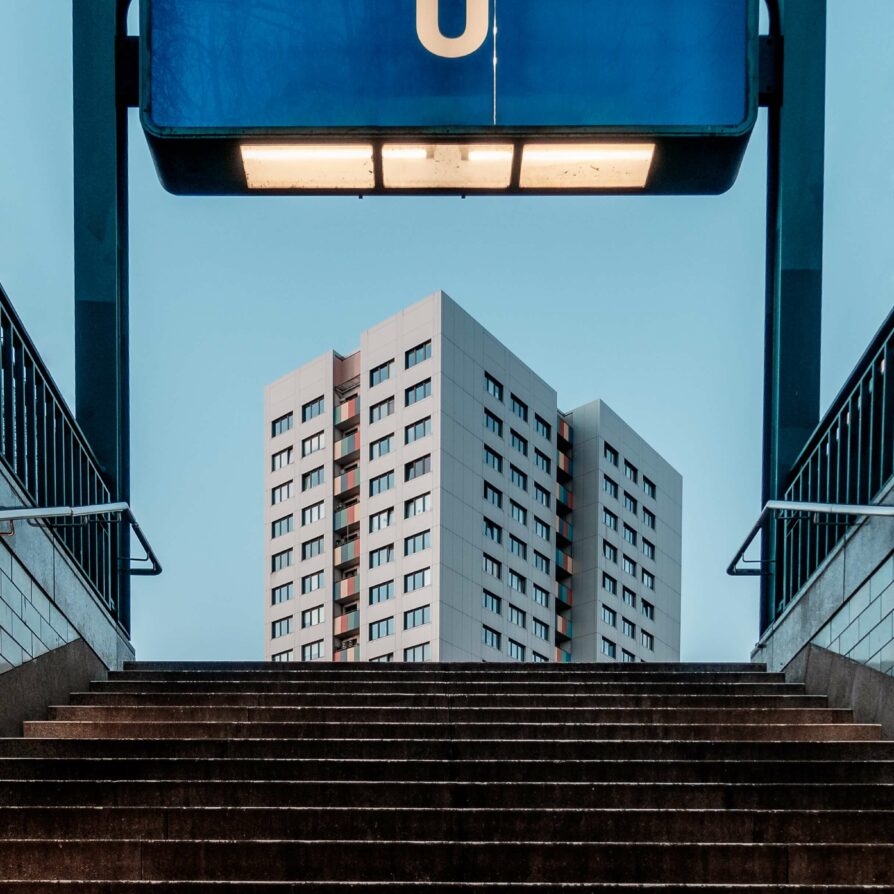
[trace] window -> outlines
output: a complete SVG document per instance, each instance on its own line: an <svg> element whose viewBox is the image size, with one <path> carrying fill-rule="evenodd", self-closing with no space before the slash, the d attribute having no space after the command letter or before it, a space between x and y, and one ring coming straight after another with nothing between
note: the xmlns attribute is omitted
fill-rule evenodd
<svg viewBox="0 0 894 894"><path fill-rule="evenodd" d="M499 651L501 647L501 637L500 633L485 625L482 628L482 644Z"/></svg>
<svg viewBox="0 0 894 894"><path fill-rule="evenodd" d="M607 541L603 540L603 555L605 559L614 563L617 563L618 559L618 552L617 548Z"/></svg>
<svg viewBox="0 0 894 894"><path fill-rule="evenodd" d="M406 389L405 394L405 406L409 407L431 395L431 379L427 379Z"/></svg>
<svg viewBox="0 0 894 894"><path fill-rule="evenodd" d="M634 663L636 659L634 655L626 650L622 650L622 663Z"/></svg>
<svg viewBox="0 0 894 894"><path fill-rule="evenodd" d="M524 542L512 535L511 534L509 540L510 552L513 554L518 556L524 560L527 558L527 547Z"/></svg>
<svg viewBox="0 0 894 894"><path fill-rule="evenodd" d="M427 455L405 465L405 481L408 482L420 477L431 472L431 456Z"/></svg>
<svg viewBox="0 0 894 894"><path fill-rule="evenodd" d="M306 491L322 484L324 480L324 469L322 466L302 475L302 492Z"/></svg>
<svg viewBox="0 0 894 894"><path fill-rule="evenodd" d="M602 582L603 589L613 595L617 595L617 580L605 573L603 573Z"/></svg>
<svg viewBox="0 0 894 894"><path fill-rule="evenodd" d="M624 572L633 576L636 576L637 570L637 563L625 554L623 557L623 568Z"/></svg>
<svg viewBox="0 0 894 894"><path fill-rule="evenodd" d="M508 643L508 653L511 658L518 661L525 661L525 647L521 644L509 638Z"/></svg>
<svg viewBox="0 0 894 894"><path fill-rule="evenodd" d="M510 622L522 628L526 628L526 613L517 607L509 603L508 610L508 618Z"/></svg>
<svg viewBox="0 0 894 894"><path fill-rule="evenodd" d="M511 570L508 571L508 584L509 588L522 594L526 594L526 579L522 576Z"/></svg>
<svg viewBox="0 0 894 894"><path fill-rule="evenodd" d="M549 526L546 522L535 516L534 519L534 529L537 536L546 541L550 541L551 535Z"/></svg>
<svg viewBox="0 0 894 894"><path fill-rule="evenodd" d="M394 617L392 616L385 619L378 621L369 624L369 640L372 641L394 634Z"/></svg>
<svg viewBox="0 0 894 894"><path fill-rule="evenodd" d="M405 368L409 369L428 359L432 356L432 345L430 340L425 342L412 348L405 353Z"/></svg>
<svg viewBox="0 0 894 894"><path fill-rule="evenodd" d="M271 660L276 663L283 663L292 662L294 657L294 652L292 649L276 653L271 656Z"/></svg>
<svg viewBox="0 0 894 894"><path fill-rule="evenodd" d="M497 524L486 518L483 519L483 528L484 536L499 544L502 542L502 528Z"/></svg>
<svg viewBox="0 0 894 894"><path fill-rule="evenodd" d="M492 432L502 439L503 434L503 422L494 414L487 410L485 410L485 425L486 429Z"/></svg>
<svg viewBox="0 0 894 894"><path fill-rule="evenodd" d="M292 514L285 517L274 521L271 526L272 538L277 538L291 532L293 529L293 524L294 518Z"/></svg>
<svg viewBox="0 0 894 894"><path fill-rule="evenodd" d="M322 414L325 406L324 398L322 396L303 405L302 410L302 421L305 422Z"/></svg>
<svg viewBox="0 0 894 894"><path fill-rule="evenodd" d="M622 597L624 604L636 609L636 602L637 598L635 593L627 587L624 587Z"/></svg>
<svg viewBox="0 0 894 894"><path fill-rule="evenodd" d="M534 555L534 567L546 574L550 574L550 568L551 564L550 559L535 550Z"/></svg>
<svg viewBox="0 0 894 894"><path fill-rule="evenodd" d="M499 508L502 508L502 492L485 481L484 484L484 499L488 502Z"/></svg>
<svg viewBox="0 0 894 894"><path fill-rule="evenodd" d="M641 643L646 649L650 651L654 651L654 636L646 631L641 631Z"/></svg>
<svg viewBox="0 0 894 894"><path fill-rule="evenodd" d="M392 525L394 521L394 508L389 508L369 516L369 529L370 533L374 533L386 529Z"/></svg>
<svg viewBox="0 0 894 894"><path fill-rule="evenodd" d="M619 460L619 454L608 442L604 442L604 457L607 462L616 467L618 466Z"/></svg>
<svg viewBox="0 0 894 894"><path fill-rule="evenodd" d="M603 604L601 608L601 613L603 622L612 627L616 627L617 615L614 610Z"/></svg>
<svg viewBox="0 0 894 894"><path fill-rule="evenodd" d="M410 425L405 428L405 444L410 444L430 435L432 430L431 417L427 417Z"/></svg>
<svg viewBox="0 0 894 894"><path fill-rule="evenodd" d="M388 417L394 413L395 405L394 397L390 397L380 402L375 404L370 407L370 423L374 423Z"/></svg>
<svg viewBox="0 0 894 894"><path fill-rule="evenodd" d="M515 466L510 466L510 478L513 484L525 491L527 491L528 485L528 476Z"/></svg>
<svg viewBox="0 0 894 894"><path fill-rule="evenodd" d="M379 567L394 561L394 547L392 543L388 545L369 552L369 568Z"/></svg>
<svg viewBox="0 0 894 894"><path fill-rule="evenodd" d="M655 577L650 573L644 570L642 572L642 581L645 587L650 590L655 590Z"/></svg>
<svg viewBox="0 0 894 894"><path fill-rule="evenodd" d="M538 434L549 440L551 439L551 426L544 420L540 416L535 414L535 428Z"/></svg>
<svg viewBox="0 0 894 894"><path fill-rule="evenodd" d="M603 637L601 642L602 646L602 653L612 660L616 659L616 644L607 638Z"/></svg>
<svg viewBox="0 0 894 894"><path fill-rule="evenodd" d="M427 568L405 575L404 580L404 592L409 593L427 587L431 585L431 568Z"/></svg>
<svg viewBox="0 0 894 894"><path fill-rule="evenodd" d="M653 530L656 528L656 517L654 513L643 507L643 520L647 527Z"/></svg>
<svg viewBox="0 0 894 894"><path fill-rule="evenodd" d="M636 547L637 541L637 534L632 528L625 524L623 530L623 537L626 542Z"/></svg>
<svg viewBox="0 0 894 894"><path fill-rule="evenodd" d="M489 591L485 590L483 592L483 604L484 608L500 616L502 612L502 599Z"/></svg>
<svg viewBox="0 0 894 894"><path fill-rule="evenodd" d="M501 383L489 374L485 372L485 385L487 392L501 402L503 401L503 387Z"/></svg>
<svg viewBox="0 0 894 894"><path fill-rule="evenodd" d="M301 591L302 595L321 589L324 585L324 572L321 571L302 577L301 582Z"/></svg>
<svg viewBox="0 0 894 894"><path fill-rule="evenodd" d="M369 588L369 604L373 605L388 601L394 598L395 592L393 580Z"/></svg>
<svg viewBox="0 0 894 894"><path fill-rule="evenodd" d="M405 518L408 519L427 512L431 510L431 493L426 493L405 502Z"/></svg>
<svg viewBox="0 0 894 894"><path fill-rule="evenodd" d="M271 568L273 572L279 571L291 566L293 563L293 549L289 549L273 555L271 561Z"/></svg>
<svg viewBox="0 0 894 894"><path fill-rule="evenodd" d="M532 599L537 604L548 608L550 599L549 593L550 592L534 583L533 588Z"/></svg>
<svg viewBox="0 0 894 894"><path fill-rule="evenodd" d="M302 525L305 526L317 522L325 517L325 505L322 501L302 509Z"/></svg>
<svg viewBox="0 0 894 894"><path fill-rule="evenodd" d="M484 459L485 465L502 474L503 459L498 453L486 445L484 448Z"/></svg>
<svg viewBox="0 0 894 894"><path fill-rule="evenodd" d="M502 578L502 564L485 553L483 556L483 572L498 579Z"/></svg>
<svg viewBox="0 0 894 894"><path fill-rule="evenodd" d="M373 387L391 378L391 372L393 364L393 359L374 368L370 372L370 387Z"/></svg>
<svg viewBox="0 0 894 894"><path fill-rule="evenodd" d="M532 651L532 663L548 663L548 658L545 656L535 651Z"/></svg>
<svg viewBox="0 0 894 894"><path fill-rule="evenodd" d="M307 644L302 647L301 655L302 661L310 661L318 659L322 657L324 653L324 640L318 640L318 641Z"/></svg>
<svg viewBox="0 0 894 894"><path fill-rule="evenodd" d="M271 496L272 505L276 505L284 501L293 497L294 493L294 481L290 481L272 489Z"/></svg>
<svg viewBox="0 0 894 894"><path fill-rule="evenodd" d="M514 501L510 501L510 507L511 517L521 525L527 526L527 516L528 514L526 509Z"/></svg>
<svg viewBox="0 0 894 894"><path fill-rule="evenodd" d="M318 625L324 623L325 619L325 609L323 604L310 609L304 610L301 615L301 625L302 629Z"/></svg>
<svg viewBox="0 0 894 894"><path fill-rule="evenodd" d="M526 439L513 430L510 431L510 438L511 446L526 457L528 453L528 443Z"/></svg>
<svg viewBox="0 0 894 894"><path fill-rule="evenodd" d="M325 448L325 435L323 431L305 438L302 442L302 457L306 457Z"/></svg>
<svg viewBox="0 0 894 894"><path fill-rule="evenodd" d="M392 652L368 659L372 663L377 663L381 662L385 663L389 663L393 662L394 658L394 653Z"/></svg>
<svg viewBox="0 0 894 894"><path fill-rule="evenodd" d="M271 463L272 471L276 471L289 465L294 461L293 456L293 447L289 447L284 450L278 452L273 455Z"/></svg>
<svg viewBox="0 0 894 894"><path fill-rule="evenodd" d="M638 482L639 474L637 468L627 461L625 461L625 474L626 478L634 483L634 484Z"/></svg>
<svg viewBox="0 0 894 894"><path fill-rule="evenodd" d="M622 626L624 635L635 640L636 636L636 625L634 624L626 618L623 618Z"/></svg>
<svg viewBox="0 0 894 894"><path fill-rule="evenodd" d="M649 559L654 561L656 553L655 545L649 541L643 538L642 545L643 554Z"/></svg>
<svg viewBox="0 0 894 894"><path fill-rule="evenodd" d="M549 626L545 623L536 618L532 618L532 632L534 636L548 642L549 636Z"/></svg>
<svg viewBox="0 0 894 894"><path fill-rule="evenodd" d="M404 649L404 662L416 663L421 662L426 662L430 660L430 643L428 642L422 644Z"/></svg>
<svg viewBox="0 0 894 894"><path fill-rule="evenodd" d="M370 496L375 496L392 489L395 483L394 471L390 471L386 473L372 478L369 483L370 492Z"/></svg>
<svg viewBox="0 0 894 894"><path fill-rule="evenodd" d="M603 491L613 498L618 500L619 490L618 484L608 476L603 476Z"/></svg>
<svg viewBox="0 0 894 894"><path fill-rule="evenodd" d="M292 429L294 420L293 419L293 415L291 412L274 420L271 424L271 433L272 437L278 436Z"/></svg>
<svg viewBox="0 0 894 894"><path fill-rule="evenodd" d="M431 548L431 530L426 530L415 535L405 538L404 545L404 555L409 556L424 550Z"/></svg>
<svg viewBox="0 0 894 894"><path fill-rule="evenodd" d="M548 474L551 474L551 460L539 450L535 449L534 454L535 466Z"/></svg>
<svg viewBox="0 0 894 894"><path fill-rule="evenodd" d="M538 484L535 483L534 488L534 496L536 501L547 508L551 507L551 495L547 490Z"/></svg>
<svg viewBox="0 0 894 894"><path fill-rule="evenodd" d="M636 515L638 510L638 505L636 500L630 494L625 491L624 496L624 505L627 510Z"/></svg>
<svg viewBox="0 0 894 894"><path fill-rule="evenodd" d="M286 618L272 622L271 629L271 638L276 639L291 633L291 627L292 617L290 616Z"/></svg>
<svg viewBox="0 0 894 894"><path fill-rule="evenodd" d="M656 499L657 489L655 483L643 475L643 489L647 496L652 499Z"/></svg>
<svg viewBox="0 0 894 894"><path fill-rule="evenodd" d="M369 453L370 461L387 455L393 450L393 435L389 435L385 437L374 441L370 444Z"/></svg>
<svg viewBox="0 0 894 894"><path fill-rule="evenodd" d="M653 604L643 599L641 602L641 611L644 616L650 620L654 620L655 614L655 610Z"/></svg>
<svg viewBox="0 0 894 894"><path fill-rule="evenodd" d="M614 531L618 531L618 517L607 509L603 509L603 524L610 529Z"/></svg>
<svg viewBox="0 0 894 894"><path fill-rule="evenodd" d="M271 592L271 605L277 605L289 601L293 598L293 585L290 581L289 583L279 586L273 588Z"/></svg>
<svg viewBox="0 0 894 894"><path fill-rule="evenodd" d="M527 423L528 417L528 406L513 394L511 397L511 408L513 413Z"/></svg>
<svg viewBox="0 0 894 894"><path fill-rule="evenodd" d="M305 561L323 553L324 542L324 538L321 536L302 543L301 553L302 561Z"/></svg>
<svg viewBox="0 0 894 894"><path fill-rule="evenodd" d="M415 609L404 612L404 630L412 629L430 623L430 605L426 605Z"/></svg>

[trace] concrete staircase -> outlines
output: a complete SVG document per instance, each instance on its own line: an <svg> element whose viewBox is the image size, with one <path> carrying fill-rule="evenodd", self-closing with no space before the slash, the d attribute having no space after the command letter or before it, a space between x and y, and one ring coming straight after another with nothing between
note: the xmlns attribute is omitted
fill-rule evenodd
<svg viewBox="0 0 894 894"><path fill-rule="evenodd" d="M417 665L145 664L134 664L50 711L49 720L25 723L25 738L0 740L0 890L5 894L157 894L322 892L619 891L851 891L894 887L894 742L882 741L878 726L853 724L852 716L755 665Z"/></svg>

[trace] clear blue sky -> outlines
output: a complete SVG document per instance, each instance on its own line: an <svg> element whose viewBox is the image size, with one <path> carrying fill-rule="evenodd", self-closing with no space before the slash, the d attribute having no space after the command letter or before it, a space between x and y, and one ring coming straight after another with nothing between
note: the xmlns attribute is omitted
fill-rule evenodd
<svg viewBox="0 0 894 894"><path fill-rule="evenodd" d="M330 347L345 352L355 348L359 331L441 287L556 387L566 407L601 396L657 447L684 475L683 658L744 659L757 634L757 588L753 581L728 579L723 570L759 510L761 426L765 132L761 121L737 186L721 198L340 199L195 199L171 197L159 186L134 112L131 131L133 503L167 570L161 579L138 580L134 589L134 638L140 658L258 658L262 651L262 390L268 382ZM70 3L65 0L0 0L0 278L69 399L73 399L73 327ZM830 401L894 301L894 4L890 0L830 0L823 402Z"/></svg>

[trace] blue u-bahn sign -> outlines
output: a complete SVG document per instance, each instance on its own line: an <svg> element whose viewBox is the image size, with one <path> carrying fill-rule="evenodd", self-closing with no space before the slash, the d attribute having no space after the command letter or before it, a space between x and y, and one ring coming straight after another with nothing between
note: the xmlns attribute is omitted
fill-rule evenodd
<svg viewBox="0 0 894 894"><path fill-rule="evenodd" d="M758 0L142 0L142 119L163 184L172 191L186 194L378 192L522 193L589 192L711 193L725 191L735 180L757 113Z"/></svg>

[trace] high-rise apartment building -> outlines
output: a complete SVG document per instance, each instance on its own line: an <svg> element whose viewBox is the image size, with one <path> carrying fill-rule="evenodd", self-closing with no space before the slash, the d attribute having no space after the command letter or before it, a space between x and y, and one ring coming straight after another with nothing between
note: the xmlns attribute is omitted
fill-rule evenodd
<svg viewBox="0 0 894 894"><path fill-rule="evenodd" d="M471 661L676 660L679 652L681 477L601 401L563 415L558 410L556 392L445 294L437 293L361 334L359 350L345 357L331 351L268 386L265 397L266 499L265 650L272 660Z"/></svg>

